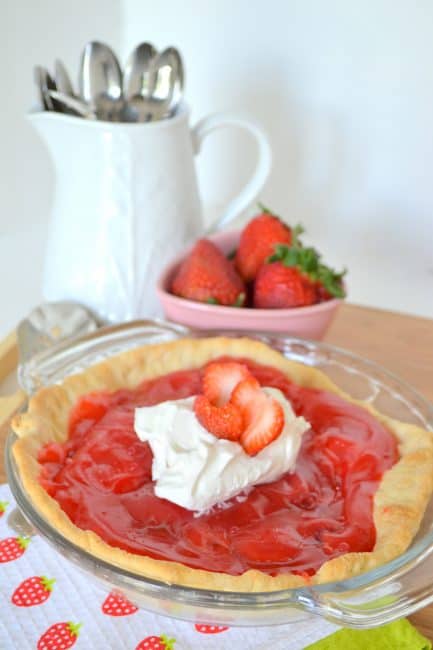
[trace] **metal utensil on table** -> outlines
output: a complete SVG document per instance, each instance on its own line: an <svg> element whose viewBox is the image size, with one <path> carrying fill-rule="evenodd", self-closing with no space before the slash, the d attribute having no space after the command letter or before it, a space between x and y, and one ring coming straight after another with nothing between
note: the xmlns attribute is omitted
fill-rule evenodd
<svg viewBox="0 0 433 650"><path fill-rule="evenodd" d="M99 120L119 121L124 107L122 92L122 72L117 58L112 50L105 44L95 41L90 41L85 47L81 59L79 75L79 89L81 97L95 113Z"/></svg>
<svg viewBox="0 0 433 650"><path fill-rule="evenodd" d="M38 353L67 339L72 340L78 336L97 330L98 323L91 313L83 306L77 303L65 301L60 302L45 303L33 309L27 317L20 322L17 328L17 340L19 356L19 363L18 380L23 389L28 393L32 392L35 388L26 381L26 364Z"/></svg>
<svg viewBox="0 0 433 650"><path fill-rule="evenodd" d="M97 329L98 323L86 308L76 303L68 302L58 302L56 303L45 303L36 308L24 319L20 322L17 328L17 339L19 359L18 382L26 393L30 393L36 388L26 374L26 366L36 354L62 341L72 340L81 335L92 332ZM8 525L20 535L31 536L37 533L33 527L22 514L18 508L14 508L8 516Z"/></svg>
<svg viewBox="0 0 433 650"><path fill-rule="evenodd" d="M89 105L75 97L63 93L58 91L50 90L49 89L48 94L51 99L55 100L57 104L63 108L62 112L77 115L89 119L96 119L96 114L89 106Z"/></svg>

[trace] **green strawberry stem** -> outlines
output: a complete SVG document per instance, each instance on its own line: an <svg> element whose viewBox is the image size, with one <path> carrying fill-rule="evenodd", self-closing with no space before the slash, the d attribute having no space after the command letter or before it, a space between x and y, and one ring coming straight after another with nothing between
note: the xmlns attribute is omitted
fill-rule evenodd
<svg viewBox="0 0 433 650"><path fill-rule="evenodd" d="M43 576L41 576L41 582L45 590L50 591L52 591L53 586L56 581L55 579L48 579L47 577Z"/></svg>
<svg viewBox="0 0 433 650"><path fill-rule="evenodd" d="M170 639L164 634L163 633L160 637L161 642L165 645L164 646L165 650L173 650L174 646L175 640L174 638Z"/></svg>
<svg viewBox="0 0 433 650"><path fill-rule="evenodd" d="M6 509L9 504L9 502L5 501L0 501L0 513L6 512L5 511Z"/></svg>
<svg viewBox="0 0 433 650"><path fill-rule="evenodd" d="M320 260L321 256L314 248L310 247L305 248L301 245L296 245L288 246L279 244L275 246L275 253L267 259L267 263L279 262L288 267L295 267L309 277L312 282L319 282L333 297L343 298L346 294L341 280L348 271L344 270L338 273L326 265L322 264Z"/></svg>
<svg viewBox="0 0 433 650"><path fill-rule="evenodd" d="M299 238L299 236L303 234L305 231L304 227L300 224L296 224L292 229L291 227L292 242L291 246L302 247L302 244Z"/></svg>
<svg viewBox="0 0 433 650"><path fill-rule="evenodd" d="M82 627L82 623L76 623L68 622L67 624L69 632L73 635L77 637L79 633L80 628Z"/></svg>
<svg viewBox="0 0 433 650"><path fill-rule="evenodd" d="M258 207L263 213L275 216L273 212L262 203L260 202L257 203Z"/></svg>
<svg viewBox="0 0 433 650"><path fill-rule="evenodd" d="M25 550L29 544L31 540L29 537L22 537L20 536L16 538L17 542L22 549Z"/></svg>

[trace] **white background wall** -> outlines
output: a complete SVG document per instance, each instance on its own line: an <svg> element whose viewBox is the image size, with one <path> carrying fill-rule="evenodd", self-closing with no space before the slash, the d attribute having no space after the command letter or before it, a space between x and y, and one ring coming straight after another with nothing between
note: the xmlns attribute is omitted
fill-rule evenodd
<svg viewBox="0 0 433 650"><path fill-rule="evenodd" d="M433 3L379 0L356 3L343 0L214 0L157 0L100 0L59 3L52 0L6 0L6 18L0 22L2 77L11 92L0 126L0 272L3 278L13 262L15 276L0 286L1 305L11 304L8 317L11 325L38 298L42 254L53 184L53 172L45 150L22 117L33 97L32 68L34 63L50 64L59 55L75 71L82 46L90 38L106 39L124 58L137 42L151 39L160 49L172 43L182 49L187 71L186 92L194 120L216 110L238 110L257 118L267 130L274 150L274 169L261 198L290 222L304 222L312 239L334 265L347 267L351 301L433 317ZM247 136L227 132L208 142L197 164L207 211L217 211L247 178L253 165L255 151ZM26 257L33 257L33 274L16 263L23 246Z"/></svg>
<svg viewBox="0 0 433 650"><path fill-rule="evenodd" d="M123 41L124 12L120 0L74 0L70 2L55 0L0 0L0 70L2 103L0 127L0 336L8 331L34 306L41 302L42 265L54 183L54 171L45 148L24 115L36 101L37 96L33 80L33 66L38 63L53 70L55 57L61 58L76 77L80 52L85 42L97 37L110 43L119 50Z"/></svg>

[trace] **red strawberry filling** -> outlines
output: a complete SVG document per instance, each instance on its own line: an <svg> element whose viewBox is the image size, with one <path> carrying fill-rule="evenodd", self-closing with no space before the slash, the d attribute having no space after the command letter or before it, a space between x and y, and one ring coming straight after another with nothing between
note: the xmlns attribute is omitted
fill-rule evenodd
<svg viewBox="0 0 433 650"><path fill-rule="evenodd" d="M338 396L319 390L302 388L290 382L278 370L242 361L261 385L279 388L292 403L295 413L304 416L312 428L304 434L294 473L288 473L273 483L254 487L243 499L232 499L226 508L215 508L199 517L179 506L155 496L151 475L152 454L148 445L137 438L133 426L135 408L203 393L203 370L191 370L173 373L144 383L134 390L123 390L110 394L90 394L78 401L70 415L69 439L62 445L48 444L40 451L41 483L78 527L96 532L109 544L135 553L166 560L177 561L192 567L238 575L253 567L271 575L290 572L311 575L327 560L347 552L371 551L376 541L371 502L384 473L399 459L395 437L363 408L347 403Z"/></svg>

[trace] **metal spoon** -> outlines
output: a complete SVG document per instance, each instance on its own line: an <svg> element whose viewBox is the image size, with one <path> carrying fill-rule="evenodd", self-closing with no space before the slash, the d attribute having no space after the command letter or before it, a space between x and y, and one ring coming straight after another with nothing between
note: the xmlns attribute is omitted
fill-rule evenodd
<svg viewBox="0 0 433 650"><path fill-rule="evenodd" d="M153 45L147 42L142 42L134 49L129 56L125 66L123 81L123 92L124 96L127 101L135 96L149 97L151 92L150 83L150 64L153 58L156 56L157 52Z"/></svg>
<svg viewBox="0 0 433 650"><path fill-rule="evenodd" d="M140 95L135 95L128 100L122 115L122 120L130 122L145 122L161 120L167 116L167 111L165 103L157 101L155 101L151 98L144 97Z"/></svg>
<svg viewBox="0 0 433 650"><path fill-rule="evenodd" d="M123 109L122 90L122 72L118 61L113 51L107 45L93 40L85 46L81 60L79 78L80 97L91 106L100 120L107 120L120 119L120 114Z"/></svg>
<svg viewBox="0 0 433 650"><path fill-rule="evenodd" d="M151 63L152 87L151 98L155 105L154 119L159 119L173 115L181 99L184 82L184 70L182 60L180 54L176 48L170 47L165 50L156 56Z"/></svg>
<svg viewBox="0 0 433 650"><path fill-rule="evenodd" d="M56 90L56 85L49 73L47 69L42 66L34 66L34 77L37 88L38 88L41 105L43 109L52 111L56 110L54 101L49 95L49 90Z"/></svg>
<svg viewBox="0 0 433 650"><path fill-rule="evenodd" d="M163 53L172 66L172 84L173 82L171 100L169 106L170 115L174 114L182 98L183 91L185 80L185 76L183 62L179 51L173 47L168 47Z"/></svg>
<svg viewBox="0 0 433 650"><path fill-rule="evenodd" d="M58 91L66 95L74 97L75 93L68 73L66 68L61 60L57 59L55 62L55 75L54 73L55 83Z"/></svg>
<svg viewBox="0 0 433 650"><path fill-rule="evenodd" d="M96 119L96 114L89 106L89 105L76 98L58 91L50 90L48 92L49 97L54 100L64 109L60 112L68 113L81 116L88 119Z"/></svg>

